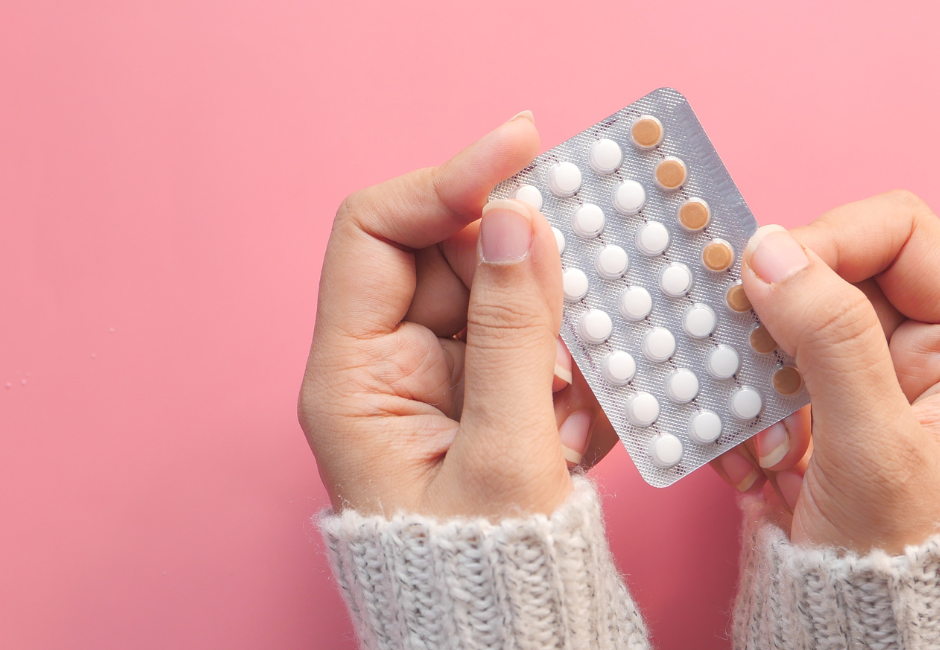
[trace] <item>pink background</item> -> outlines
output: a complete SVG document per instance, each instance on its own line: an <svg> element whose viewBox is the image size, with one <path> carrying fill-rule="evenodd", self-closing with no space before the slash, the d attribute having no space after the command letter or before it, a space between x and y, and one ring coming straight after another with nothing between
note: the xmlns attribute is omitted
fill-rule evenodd
<svg viewBox="0 0 940 650"><path fill-rule="evenodd" d="M346 193L414 168L436 163L521 109L534 109L546 149L657 87L671 85L687 94L760 222L797 225L840 203L903 185L940 207L940 130L937 125L940 4L929 0L884 3L754 2L589 3L315 2L308 0L88 0L78 3L2 0L0 9L0 648L354 648L354 638L309 517L327 503L295 416L295 399L312 330L319 270L334 210ZM619 446L600 469L612 545L660 648L725 648L736 567L737 514L732 493L706 470L663 492L644 485Z"/></svg>

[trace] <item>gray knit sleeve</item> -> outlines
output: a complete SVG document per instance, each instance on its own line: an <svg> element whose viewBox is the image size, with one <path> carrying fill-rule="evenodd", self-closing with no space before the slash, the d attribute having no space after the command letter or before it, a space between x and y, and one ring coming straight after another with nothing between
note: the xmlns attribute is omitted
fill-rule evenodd
<svg viewBox="0 0 940 650"><path fill-rule="evenodd" d="M575 492L551 516L535 515L493 523L480 519L438 521L424 516L401 514L390 519L362 516L352 511L321 515L319 525L326 541L333 571L351 614L362 647L371 650L546 648L632 650L649 649L645 626L615 567L606 541L599 500L592 484L584 477L574 477Z"/></svg>
<svg viewBox="0 0 940 650"><path fill-rule="evenodd" d="M743 503L745 514L740 583L734 614L734 648L739 649L865 648L917 650L940 647L940 536L935 536L919 546L908 547L903 555L891 556L879 550L860 556L826 548L808 548L791 544L784 532L768 518L761 498L749 497Z"/></svg>

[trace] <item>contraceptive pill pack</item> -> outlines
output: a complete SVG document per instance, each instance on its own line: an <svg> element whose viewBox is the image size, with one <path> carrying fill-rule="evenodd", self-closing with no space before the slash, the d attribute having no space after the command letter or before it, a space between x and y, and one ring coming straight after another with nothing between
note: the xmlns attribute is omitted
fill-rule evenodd
<svg viewBox="0 0 940 650"><path fill-rule="evenodd" d="M740 285L740 255L758 225L684 96L672 89L662 87L536 158L529 167L497 186L489 198L515 198L539 208L552 225L561 254L565 306L561 336L645 481L662 488L809 403L799 371L760 323Z"/></svg>

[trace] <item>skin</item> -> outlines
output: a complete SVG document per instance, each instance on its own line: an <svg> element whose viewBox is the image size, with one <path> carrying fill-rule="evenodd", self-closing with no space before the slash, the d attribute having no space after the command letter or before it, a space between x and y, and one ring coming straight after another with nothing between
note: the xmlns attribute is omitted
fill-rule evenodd
<svg viewBox="0 0 940 650"><path fill-rule="evenodd" d="M346 508L387 516L402 510L444 517L460 515L498 518L529 513L551 513L573 489L558 428L575 412L591 415L580 443L584 468L601 460L618 439L575 365L569 382L554 376L559 358L573 366L556 342L562 315L561 266L551 227L540 213L518 202L512 208L528 225L532 243L522 261L495 263L481 259L480 228L493 233L504 207L483 214L489 192L497 183L524 168L538 153L540 139L528 111L508 121L439 167L420 170L349 196L338 210L324 261L313 342L299 398L299 417L335 511ZM797 543L834 545L863 552L875 546L896 552L935 533L940 516L940 272L940 221L910 193L897 192L840 207L792 234L805 251L810 264L782 282L765 283L748 263L755 250L745 250L742 272L745 291L779 346L795 357L815 407L787 418L790 449L772 468L758 468L761 435L728 453L741 454L771 479L756 481L748 490L764 490ZM781 471L801 478L790 505L770 488ZM712 465L727 480L720 459Z"/></svg>

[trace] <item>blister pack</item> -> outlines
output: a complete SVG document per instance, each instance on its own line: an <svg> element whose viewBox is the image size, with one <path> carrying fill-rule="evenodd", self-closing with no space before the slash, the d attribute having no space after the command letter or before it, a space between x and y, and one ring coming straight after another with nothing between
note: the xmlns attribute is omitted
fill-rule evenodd
<svg viewBox="0 0 940 650"><path fill-rule="evenodd" d="M539 208L553 226L561 255L565 304L561 336L645 481L662 488L809 403L802 379L791 358L781 351L753 312L740 283L740 255L758 225L686 99L675 90L662 87L536 158L526 169L496 187L489 198L515 198Z"/></svg>

